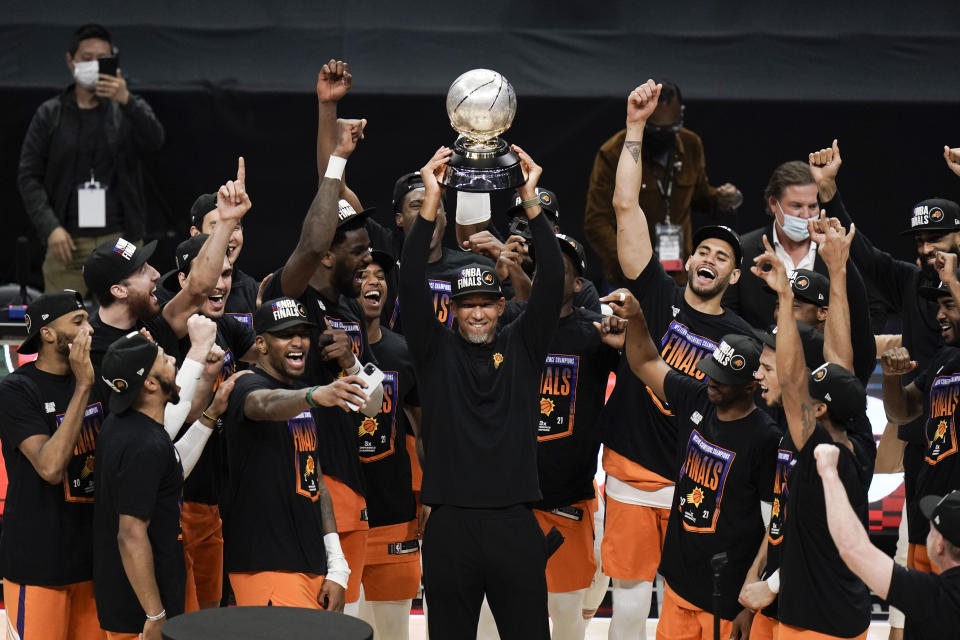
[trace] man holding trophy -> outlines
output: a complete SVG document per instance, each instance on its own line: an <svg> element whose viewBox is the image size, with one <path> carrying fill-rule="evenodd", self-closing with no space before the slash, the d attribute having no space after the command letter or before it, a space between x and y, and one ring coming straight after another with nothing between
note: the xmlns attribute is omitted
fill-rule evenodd
<svg viewBox="0 0 960 640"><path fill-rule="evenodd" d="M422 208L407 237L403 251L400 278L401 316L418 380L423 390L423 434L425 461L421 500L434 509L424 530L423 565L426 596L430 606L429 631L432 638L475 637L482 600L486 594L502 638L549 638L544 537L528 505L541 499L536 461L539 378L562 304L563 266L559 245L542 211L535 189L542 170L523 150L495 138L509 126L515 107L512 89L500 74L477 69L457 79L448 97L448 112L456 129L463 135L454 149L441 147L420 172L425 191ZM482 264L462 267L452 278L452 310L458 323L451 330L437 320L424 276L443 182L453 188L478 191L517 187L532 232L538 267L526 311L505 327L498 326L505 304L494 268Z"/></svg>

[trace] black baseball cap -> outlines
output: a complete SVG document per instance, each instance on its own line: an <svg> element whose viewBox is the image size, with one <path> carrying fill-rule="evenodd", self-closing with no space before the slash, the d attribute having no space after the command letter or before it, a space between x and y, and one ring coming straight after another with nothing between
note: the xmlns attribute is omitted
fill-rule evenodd
<svg viewBox="0 0 960 640"><path fill-rule="evenodd" d="M202 231L202 226L205 215L211 212L217 208L217 193L210 193L198 196L191 207L190 211L191 225Z"/></svg>
<svg viewBox="0 0 960 640"><path fill-rule="evenodd" d="M558 224L559 212L557 197L555 193L547 189L538 187L534 189L540 200L540 206L554 224ZM506 211L507 217L513 217L525 215L522 205L522 199L519 194L515 194L513 206Z"/></svg>
<svg viewBox="0 0 960 640"><path fill-rule="evenodd" d="M901 235L907 235L919 232L933 231L939 233L949 233L960 230L960 206L953 201L940 198L930 198L922 201L915 205L912 211L910 223L910 228L902 232Z"/></svg>
<svg viewBox="0 0 960 640"><path fill-rule="evenodd" d="M918 295L924 298L933 301L937 301L940 297L952 296L949 286L941 281L936 285L938 286L923 285L917 288Z"/></svg>
<svg viewBox="0 0 960 640"><path fill-rule="evenodd" d="M399 211L402 207L403 199L408 192L424 187L423 181L418 171L410 173L404 174L395 182L393 190L392 199L393 208L395 213Z"/></svg>
<svg viewBox="0 0 960 640"><path fill-rule="evenodd" d="M828 277L816 271L805 269L796 269L791 280L791 285L795 297L819 307L829 306L829 296L830 282Z"/></svg>
<svg viewBox="0 0 960 640"><path fill-rule="evenodd" d="M104 355L101 367L101 377L112 392L109 402L109 410L114 413L124 413L138 397L144 381L152 368L159 352L157 345L137 331L132 331L111 344Z"/></svg>
<svg viewBox="0 0 960 640"><path fill-rule="evenodd" d="M473 294L489 294L502 297L500 282L493 267L483 264L475 263L466 266L458 270L451 284L452 288L452 298Z"/></svg>
<svg viewBox="0 0 960 640"><path fill-rule="evenodd" d="M558 240L561 251L566 254L577 268L580 276L583 276L586 268L586 257L585 250L582 244L575 239L562 233L557 233L556 236Z"/></svg>
<svg viewBox="0 0 960 640"><path fill-rule="evenodd" d="M796 324L800 338L806 366L812 370L824 363L823 354L823 346L824 342L823 335L816 327L798 320ZM776 340L777 328L775 324L770 331L754 330L754 336L764 345L776 351Z"/></svg>
<svg viewBox="0 0 960 640"><path fill-rule="evenodd" d="M263 302L254 315L254 328L257 335L265 333L275 333L294 326L304 325L316 328L316 324L308 319L306 308L300 301L287 297L282 297Z"/></svg>
<svg viewBox="0 0 960 640"><path fill-rule="evenodd" d="M58 292L41 295L27 307L24 317L27 333L27 337L17 350L21 354L33 354L38 352L40 330L62 316L78 310L84 310L82 294L70 289Z"/></svg>
<svg viewBox="0 0 960 640"><path fill-rule="evenodd" d="M739 269L742 258L742 249L739 235L729 227L724 225L709 225L699 228L694 234L692 240L694 250L705 240L711 238L721 239L731 245L735 254L735 267Z"/></svg>
<svg viewBox="0 0 960 640"><path fill-rule="evenodd" d="M762 346L756 338L740 334L726 334L722 339L711 356L701 359L697 365L698 369L717 382L729 385L740 385L749 383L754 380L754 374L758 368Z"/></svg>
<svg viewBox="0 0 960 640"><path fill-rule="evenodd" d="M376 210L373 208L368 208L358 212L354 208L345 198L338 201L338 216L337 229L357 223L355 226L359 227L361 223L365 222L366 218Z"/></svg>
<svg viewBox="0 0 960 640"><path fill-rule="evenodd" d="M111 239L98 245L84 263L82 271L85 284L94 294L101 294L109 290L111 286L120 282L128 276L136 271L150 258L157 246L156 240L150 242L139 249L135 244L124 239L120 238L115 240Z"/></svg>
<svg viewBox="0 0 960 640"><path fill-rule="evenodd" d="M381 267L386 275L390 273L396 265L396 259L390 254L388 252L370 248L371 262L375 263Z"/></svg>
<svg viewBox="0 0 960 640"><path fill-rule="evenodd" d="M960 490L954 490L943 496L929 495L920 499L919 506L922 514L932 522L934 527L953 545L960 547Z"/></svg>
<svg viewBox="0 0 960 640"><path fill-rule="evenodd" d="M193 261L197 256L209 236L201 233L190 237L178 244L175 255L176 269L167 275L161 280L161 284L169 291L177 291L181 288L179 282L178 274L181 273L188 276Z"/></svg>
<svg viewBox="0 0 960 640"><path fill-rule="evenodd" d="M826 404L831 420L838 425L843 425L858 417L863 415L866 410L866 389L854 374L838 364L832 363L826 363L811 371L808 381L808 389L811 397Z"/></svg>

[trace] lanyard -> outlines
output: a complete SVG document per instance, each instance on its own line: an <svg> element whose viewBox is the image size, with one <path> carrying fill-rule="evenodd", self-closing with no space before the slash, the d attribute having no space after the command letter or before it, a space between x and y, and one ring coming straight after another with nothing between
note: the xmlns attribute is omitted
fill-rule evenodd
<svg viewBox="0 0 960 640"><path fill-rule="evenodd" d="M683 162L679 159L675 159L673 146L671 148L667 156L667 173L665 181L660 178L656 178L656 186L664 205L665 221L670 224L671 202L671 197L677 171Z"/></svg>

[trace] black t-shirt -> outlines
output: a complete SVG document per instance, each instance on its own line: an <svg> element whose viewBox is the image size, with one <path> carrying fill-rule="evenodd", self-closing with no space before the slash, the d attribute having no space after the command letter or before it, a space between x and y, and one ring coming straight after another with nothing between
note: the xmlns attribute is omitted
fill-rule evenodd
<svg viewBox="0 0 960 640"><path fill-rule="evenodd" d="M65 229L73 235L82 237L105 235L122 231L123 226L122 196L118 191L115 156L108 143L104 125L105 120L111 116L109 102L104 100L95 109L77 109L79 115L75 153L74 176L75 188L90 181L92 171L93 177L105 190L105 227L78 228L79 210L78 196L74 193L69 196L64 223Z"/></svg>
<svg viewBox="0 0 960 640"><path fill-rule="evenodd" d="M710 315L695 310L684 299L684 291L663 269L659 261L652 258L636 280L628 281L628 287L640 302L651 336L660 350L661 357L672 368L703 383L706 376L695 367L699 360L712 354L723 335L730 333L753 335L750 326L733 312L726 310L720 315ZM659 398L634 375L624 355L618 367L616 385L600 417L600 435L605 446L665 478L672 478L675 472L674 458L677 447L677 427L669 406Z"/></svg>
<svg viewBox="0 0 960 640"><path fill-rule="evenodd" d="M473 344L437 320L425 275L428 247L435 224L418 217L405 242L400 282L403 305L400 309L423 403L423 434L425 461L421 502L432 505L448 504L466 507L494 508L541 501L536 462L539 386L540 376L557 323L562 302L562 259L556 237L542 214L530 221L540 266L526 310L511 324L499 328L491 343Z"/></svg>
<svg viewBox="0 0 960 640"><path fill-rule="evenodd" d="M138 331L145 328L150 332L156 342L172 355L177 355L173 347L177 343L177 338L160 313L145 321L137 321L133 328L122 329L103 323L98 312L90 317L89 322L94 331L91 337L91 362L98 373L104 355L111 344L133 331ZM103 397L110 397L106 393ZM104 385L103 389L109 389Z"/></svg>
<svg viewBox="0 0 960 640"><path fill-rule="evenodd" d="M908 569L895 563L886 602L901 610L906 616L904 635L905 640L941 640L956 636L960 625L960 567L955 567L945 571L940 575L930 574Z"/></svg>
<svg viewBox="0 0 960 640"><path fill-rule="evenodd" d="M214 505L218 504L225 470L224 459L224 444L221 431L216 429L210 436L192 472L185 480L183 494L184 501ZM243 366L238 360L253 346L256 337L252 328L231 317L225 315L216 319L217 330L215 343L225 351L223 366L214 383L212 390L214 393L221 383ZM189 337L181 340L177 357L179 367L182 363L191 346ZM185 424L182 428L178 438L185 434L191 425Z"/></svg>
<svg viewBox="0 0 960 640"><path fill-rule="evenodd" d="M318 462L318 427L308 410L287 421L256 422L247 418L243 411L245 399L252 391L305 388L299 383L289 387L255 367L252 373L238 378L230 397L225 421L229 474L223 496L224 562L228 572L289 571L322 575L326 573L326 558L323 540L323 526L319 498L323 471Z"/></svg>
<svg viewBox="0 0 960 640"><path fill-rule="evenodd" d="M817 471L814 450L820 444L834 444L827 430L818 424L803 448L796 456L797 461L790 480L789 517L786 521L787 532L781 558L781 587L778 597L778 619L783 623L835 637L854 637L864 632L870 624L871 612L870 594L865 584L849 570L841 558L828 529L822 481ZM870 474L863 471L868 464L872 470L872 442L851 436L854 452L844 446L839 446L838 472L849 501L862 523L866 523L868 514L867 490L869 486Z"/></svg>
<svg viewBox="0 0 960 640"><path fill-rule="evenodd" d="M184 611L186 574L180 528L180 513L183 471L178 454L162 425L137 411L132 410L119 414L111 414L104 422L98 445L96 472L96 498L94 522L94 584L100 628L119 633L140 633L146 616L124 570L117 540L120 515L129 515L148 522L147 532L152 549L155 575L163 606L171 619Z"/></svg>
<svg viewBox="0 0 960 640"><path fill-rule="evenodd" d="M55 586L90 580L93 574L92 562L94 479L94 461L97 439L104 416L103 407L94 388L88 399L77 444L60 483L52 486L41 477L18 447L24 440L35 435L53 436L64 416L74 392L75 380L72 375L55 375L37 369L34 363L27 363L0 381L0 436L8 481L0 546L0 572L3 578L22 584Z"/></svg>
<svg viewBox="0 0 960 640"><path fill-rule="evenodd" d="M412 474L405 439L409 427L403 410L404 406L419 406L414 371L405 338L387 329L381 329L382 339L370 345L384 374L382 407L377 416L370 418L358 412L349 413L357 439L357 444L366 487L366 500L370 526L375 527L407 522L416 517L416 504L412 486Z"/></svg>
<svg viewBox="0 0 960 640"><path fill-rule="evenodd" d="M599 315L583 309L575 309L571 314L561 319L550 346L542 372L540 384L537 458L540 484L543 500L534 506L547 510L594 497L594 480L600 441L594 425L603 406L608 377L618 362L620 352L602 343L593 322L602 319Z"/></svg>
<svg viewBox="0 0 960 640"><path fill-rule="evenodd" d="M441 260L426 264L426 279L432 295L433 306L437 320L446 327L452 327L454 318L451 306L451 283L459 269L472 264L483 264L491 267L495 266L494 261L484 255L443 247ZM393 312L390 319L390 328L397 333L403 333L400 309L401 302L399 295L394 303Z"/></svg>
<svg viewBox="0 0 960 640"><path fill-rule="evenodd" d="M727 552L728 562L721 574L721 617L731 620L742 610L737 598L764 534L764 527L760 506L761 500L769 500L773 483L779 432L767 413L755 410L743 418L733 421L719 421L714 404L708 400L706 385L677 371L670 371L664 379L664 392L674 411L678 428L678 447L674 459L674 475L677 479L660 567L660 572L673 590L684 599L707 611L713 611L711 559L716 553Z"/></svg>
<svg viewBox="0 0 960 640"><path fill-rule="evenodd" d="M297 299L304 304L309 320L317 324L311 331L311 348L307 355L306 373L301 380L309 385L327 384L336 379L342 370L336 361L323 361L320 355L319 336L326 327L345 331L350 338L354 354L360 362L364 363L372 360L367 337L365 315L358 301L341 296L336 301L328 299L309 285ZM311 410L318 425L320 442L319 453L323 473L334 477L343 482L352 490L362 495L365 491L359 459L357 455L356 428L349 415L337 407L317 407ZM283 268L277 270L267 286L263 298L268 300L283 296L281 282Z"/></svg>
<svg viewBox="0 0 960 640"><path fill-rule="evenodd" d="M959 445L957 424L958 416L957 409L960 398L960 349L953 347L943 347L929 366L913 381L919 390L924 393L924 407L926 446L925 454L918 474L915 495L916 502L925 495L942 495L960 487L960 462L957 456ZM910 543L925 544L927 531L910 531Z"/></svg>
<svg viewBox="0 0 960 640"><path fill-rule="evenodd" d="M761 576L764 580L780 568L783 545L785 539L787 516L789 510L790 484L791 475L797 461L796 452L788 432L781 436L776 453L776 464L772 497L770 524L767 531L767 551L766 564ZM776 600L769 607L764 609L763 614L772 617L776 617ZM786 431L785 423L781 428Z"/></svg>
<svg viewBox="0 0 960 640"><path fill-rule="evenodd" d="M585 279L580 291L574 293L573 303L575 308L582 308L597 313L601 313L601 305L599 301L599 294L595 286L592 281Z"/></svg>

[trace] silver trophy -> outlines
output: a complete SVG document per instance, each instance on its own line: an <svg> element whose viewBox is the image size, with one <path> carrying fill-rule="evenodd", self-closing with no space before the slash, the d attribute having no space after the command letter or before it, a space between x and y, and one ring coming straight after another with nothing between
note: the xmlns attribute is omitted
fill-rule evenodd
<svg viewBox="0 0 960 640"><path fill-rule="evenodd" d="M515 188L525 182L519 159L511 150L507 142L498 137L510 127L517 110L516 96L510 82L498 72L486 69L474 69L459 76L451 85L447 93L446 107L451 125L460 135L454 143L454 151L441 181L446 186L456 190L470 192L488 192Z"/></svg>

